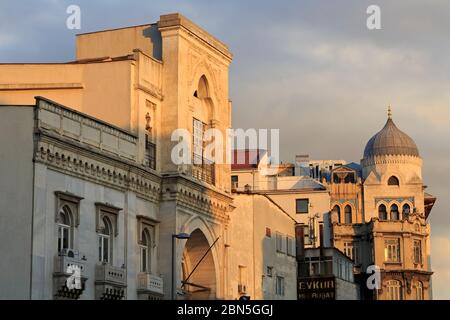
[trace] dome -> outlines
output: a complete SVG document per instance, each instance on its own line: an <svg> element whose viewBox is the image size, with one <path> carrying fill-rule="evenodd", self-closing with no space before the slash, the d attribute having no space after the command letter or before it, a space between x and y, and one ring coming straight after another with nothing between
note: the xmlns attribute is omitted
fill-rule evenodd
<svg viewBox="0 0 450 320"><path fill-rule="evenodd" d="M373 136L368 142L364 151L364 158L366 158L383 155L405 155L419 157L419 151L413 139L397 128L389 113L388 119L383 129Z"/></svg>

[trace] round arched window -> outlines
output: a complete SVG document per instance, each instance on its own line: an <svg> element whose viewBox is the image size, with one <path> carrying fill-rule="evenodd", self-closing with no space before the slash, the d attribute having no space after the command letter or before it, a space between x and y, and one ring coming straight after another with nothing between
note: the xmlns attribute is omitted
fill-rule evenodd
<svg viewBox="0 0 450 320"><path fill-rule="evenodd" d="M381 204L378 209L378 215L380 220L387 220L387 209L385 205L383 204Z"/></svg>
<svg viewBox="0 0 450 320"><path fill-rule="evenodd" d="M390 211L391 219L392 220L399 220L400 216L399 218L399 209L397 205L395 204L394 203L391 207Z"/></svg>
<svg viewBox="0 0 450 320"><path fill-rule="evenodd" d="M397 177L393 176L391 176L388 180L388 185L391 186L399 186L399 179Z"/></svg>
<svg viewBox="0 0 450 320"><path fill-rule="evenodd" d="M347 205L344 210L345 212L345 224L351 224L352 222L352 209L350 205Z"/></svg>
<svg viewBox="0 0 450 320"><path fill-rule="evenodd" d="M341 214L340 210L341 211L339 206L337 205L335 205L333 209L333 211L337 216L338 223L341 223Z"/></svg>

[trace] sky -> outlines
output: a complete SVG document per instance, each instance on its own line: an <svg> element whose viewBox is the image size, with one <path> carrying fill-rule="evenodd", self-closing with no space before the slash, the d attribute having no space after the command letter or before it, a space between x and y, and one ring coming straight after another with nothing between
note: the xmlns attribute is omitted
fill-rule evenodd
<svg viewBox="0 0 450 320"><path fill-rule="evenodd" d="M399 128L410 135L416 142L424 162L423 173L427 191L438 197L430 218L432 231L433 299L450 299L450 213L450 130L450 1L427 0L426 6L421 0L372 1L360 0L335 1L317 0L306 1L226 0L154 0L140 1L136 0L64 1L52 0L24 1L0 0L0 62L63 62L75 59L75 34L97 30L156 22L161 14L180 12L228 45L234 56L230 71L230 97L233 102L233 127L238 128L280 128L280 151L282 160L293 162L296 154L309 154L312 159L342 159L359 162L368 139L382 128L386 120L388 104L392 106L394 120ZM81 8L81 30L70 30L66 28L67 8L72 3ZM367 7L374 4L381 8L381 30L370 30L366 27Z"/></svg>

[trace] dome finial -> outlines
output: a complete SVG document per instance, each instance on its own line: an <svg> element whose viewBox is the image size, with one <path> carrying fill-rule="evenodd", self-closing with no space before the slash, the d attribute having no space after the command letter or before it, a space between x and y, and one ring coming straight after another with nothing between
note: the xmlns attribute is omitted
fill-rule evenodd
<svg viewBox="0 0 450 320"><path fill-rule="evenodd" d="M390 104L388 107L388 119L392 119L392 112Z"/></svg>

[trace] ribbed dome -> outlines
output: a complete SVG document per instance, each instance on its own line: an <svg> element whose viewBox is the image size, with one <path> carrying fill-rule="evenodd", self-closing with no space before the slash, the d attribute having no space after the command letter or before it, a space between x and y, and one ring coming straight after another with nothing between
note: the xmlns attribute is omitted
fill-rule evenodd
<svg viewBox="0 0 450 320"><path fill-rule="evenodd" d="M383 129L371 138L368 142L365 148L364 155L364 159L371 157L382 155L406 155L419 157L419 151L413 139L403 132L399 130L391 118L389 117Z"/></svg>

